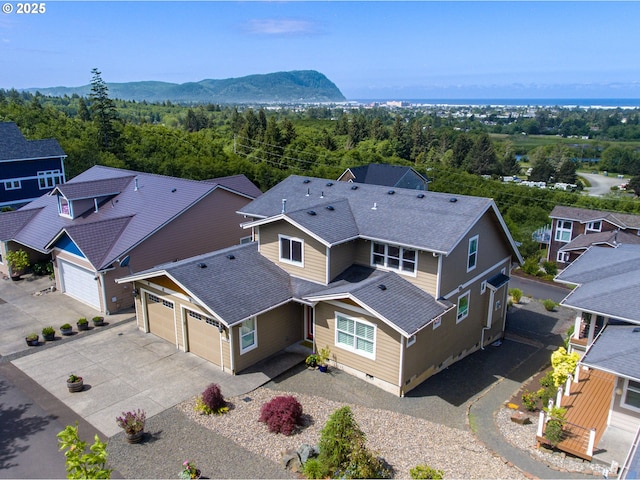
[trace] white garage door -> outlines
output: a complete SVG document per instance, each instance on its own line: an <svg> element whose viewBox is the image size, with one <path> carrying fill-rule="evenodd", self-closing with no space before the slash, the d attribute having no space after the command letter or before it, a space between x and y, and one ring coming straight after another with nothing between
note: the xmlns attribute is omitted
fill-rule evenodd
<svg viewBox="0 0 640 480"><path fill-rule="evenodd" d="M94 273L71 263L58 259L58 264L60 273L62 290L66 294L78 300L91 306L97 310L100 310L100 301L98 283L94 278Z"/></svg>

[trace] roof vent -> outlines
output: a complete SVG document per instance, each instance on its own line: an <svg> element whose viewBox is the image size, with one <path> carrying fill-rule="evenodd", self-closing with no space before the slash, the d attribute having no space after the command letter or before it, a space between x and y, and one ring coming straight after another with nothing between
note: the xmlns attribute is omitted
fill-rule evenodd
<svg viewBox="0 0 640 480"><path fill-rule="evenodd" d="M138 178L135 178L134 183L134 191L138 191L139 189Z"/></svg>
<svg viewBox="0 0 640 480"><path fill-rule="evenodd" d="M382 284L379 284L378 287L380 290L385 291L387 289L386 285Z"/></svg>
<svg viewBox="0 0 640 480"><path fill-rule="evenodd" d="M174 193L178 190L175 188L174 188L170 191L173 193Z"/></svg>
<svg viewBox="0 0 640 480"><path fill-rule="evenodd" d="M309 179L304 179L303 182L305 184L307 184L311 182L311 180Z"/></svg>
<svg viewBox="0 0 640 480"><path fill-rule="evenodd" d="M232 254L228 254L227 256L226 254L226 258L228 258L230 260L234 260L235 258L236 257Z"/></svg>
<svg viewBox="0 0 640 480"><path fill-rule="evenodd" d="M206 263L202 262L199 262L197 266L202 269L207 268L207 267Z"/></svg>
<svg viewBox="0 0 640 480"><path fill-rule="evenodd" d="M309 210L307 213L309 214L307 215L314 216L316 215L316 212L313 210Z"/></svg>
<svg viewBox="0 0 640 480"><path fill-rule="evenodd" d="M640 332L640 327L637 327L633 329L632 332L632 333L636 333Z"/></svg>
<svg viewBox="0 0 640 480"><path fill-rule="evenodd" d="M310 190L308 187L307 192L305 196L308 196L306 197L310 196Z"/></svg>
<svg viewBox="0 0 640 480"><path fill-rule="evenodd" d="M286 204L287 200L286 199L282 199L282 204L281 213L284 214L286 213Z"/></svg>
<svg viewBox="0 0 640 480"><path fill-rule="evenodd" d="M324 193L322 190L321 193L320 198L324 198Z"/></svg>
<svg viewBox="0 0 640 480"><path fill-rule="evenodd" d="M333 184L333 182L327 182L326 185L327 187L331 187Z"/></svg>
<svg viewBox="0 0 640 480"><path fill-rule="evenodd" d="M326 205L326 209L330 211L334 211L335 209L332 205L328 205L327 207Z"/></svg>
<svg viewBox="0 0 640 480"><path fill-rule="evenodd" d="M417 198L421 199L425 197L425 195L423 193L419 193L417 196Z"/></svg>
<svg viewBox="0 0 640 480"><path fill-rule="evenodd" d="M453 197L449 199L449 202L454 203L458 202L457 201L457 198Z"/></svg>
<svg viewBox="0 0 640 480"><path fill-rule="evenodd" d="M351 185L351 190L357 190L358 188L358 186L357 185L353 185L352 187Z"/></svg>
<svg viewBox="0 0 640 480"><path fill-rule="evenodd" d="M390 196L391 195L395 194L395 191L394 190L390 190L387 192Z"/></svg>
<svg viewBox="0 0 640 480"><path fill-rule="evenodd" d="M377 210L377 202L374 202L374 204L372 208L372 210Z"/></svg>

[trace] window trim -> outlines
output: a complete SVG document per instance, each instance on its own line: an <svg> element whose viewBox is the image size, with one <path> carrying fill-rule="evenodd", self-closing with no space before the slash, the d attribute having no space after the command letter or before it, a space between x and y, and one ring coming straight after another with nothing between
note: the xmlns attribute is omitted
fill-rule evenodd
<svg viewBox="0 0 640 480"><path fill-rule="evenodd" d="M238 330L239 336L239 346L241 355L246 353L257 348L258 347L257 322L257 317L254 316L240 323ZM249 334L253 334L253 343L248 346L243 348L243 338ZM253 322L253 329L246 333L242 334L242 329L245 324L251 321Z"/></svg>
<svg viewBox="0 0 640 480"><path fill-rule="evenodd" d="M556 261L559 262L564 263L568 263L569 261L569 252L564 252L558 251L557 254Z"/></svg>
<svg viewBox="0 0 640 480"><path fill-rule="evenodd" d="M630 382L633 380L625 379L623 391L620 401L620 407L637 412L640 412L640 405L636 406L631 404L626 403L627 394L629 390L634 392L640 394L640 382L633 381L635 383L639 386L630 388Z"/></svg>
<svg viewBox="0 0 640 480"><path fill-rule="evenodd" d="M479 234L469 238L468 248L467 265L467 273L473 270L477 267L478 259ZM475 240L475 248L472 252L472 246L474 243ZM470 264L473 257L473 265Z"/></svg>
<svg viewBox="0 0 640 480"><path fill-rule="evenodd" d="M374 241L371 242L370 261L371 268L379 268L383 270L393 271L399 274L415 277L417 276L418 268L418 250L407 248L397 245ZM399 248L398 257L398 267L389 266L389 259L394 257L389 257L389 247ZM413 265L413 271L404 270L402 267L405 262L412 263ZM406 252L412 252L416 255L413 260L405 259L404 254ZM384 253L379 253L374 251L376 245L383 246L384 248ZM374 262L374 255L383 258L383 264L377 263Z"/></svg>
<svg viewBox="0 0 640 480"><path fill-rule="evenodd" d="M410 337L406 338L406 346L407 348L415 344L416 340L416 336L415 334Z"/></svg>
<svg viewBox="0 0 640 480"><path fill-rule="evenodd" d="M369 359L375 360L377 333L377 325L360 318L355 318L335 310L334 315L335 326L334 331L334 342L336 346L340 348L356 354ZM340 343L338 333L341 331L354 338L354 342L357 337L356 332L356 325L359 323L368 327L373 327L373 340L365 339L364 340L372 343L372 353L367 352L356 348L355 344L351 346L341 342ZM338 329L338 317L341 317L347 320L354 322L354 329L353 333L347 332Z"/></svg>
<svg viewBox="0 0 640 480"><path fill-rule="evenodd" d="M48 190L54 188L58 184L63 184L64 180L63 175L59 169L54 170L40 171L37 172L38 185L40 190Z"/></svg>
<svg viewBox="0 0 640 480"><path fill-rule="evenodd" d="M279 261L289 264L297 266L304 267L304 249L305 243L303 238L295 237L279 234L278 239ZM300 243L300 254L301 260L299 261L288 259L283 257L282 246L282 240L288 240L289 242L290 253L294 252L293 251L292 246L294 241Z"/></svg>
<svg viewBox="0 0 640 480"><path fill-rule="evenodd" d="M21 184L21 180L7 180L5 181L4 182L4 187L6 191L17 190L21 189L22 188Z"/></svg>
<svg viewBox="0 0 640 480"><path fill-rule="evenodd" d="M596 221L587 222L587 223L585 227L585 231L590 232L588 231L595 232L601 232L602 230L602 220L598 220ZM594 224L598 224L598 228L594 228Z"/></svg>
<svg viewBox="0 0 640 480"><path fill-rule="evenodd" d="M459 323L469 316L470 296L470 290L468 290L459 296L458 295L457 308L456 319L456 323ZM461 300L466 297L466 310L462 313L460 309Z"/></svg>
<svg viewBox="0 0 640 480"><path fill-rule="evenodd" d="M573 226L573 222L569 220L558 219L556 222L556 227L554 236L554 240L560 242L564 243L568 243L571 241ZM567 233L568 231L569 237L566 241L562 239L562 233ZM571 226L569 229L565 228L565 223L569 223Z"/></svg>

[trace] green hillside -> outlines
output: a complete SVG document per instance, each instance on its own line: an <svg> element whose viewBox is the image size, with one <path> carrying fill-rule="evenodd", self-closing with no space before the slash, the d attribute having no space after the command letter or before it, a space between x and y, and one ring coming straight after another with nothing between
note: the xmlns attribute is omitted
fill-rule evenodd
<svg viewBox="0 0 640 480"><path fill-rule="evenodd" d="M214 103L221 104L265 103L299 103L340 102L346 100L336 85L324 75L315 70L281 72L218 80L210 79L180 84L152 81L117 83L107 83L111 97L116 99L155 102L169 101L184 104ZM90 84L79 87L59 87L28 89L33 93L38 91L44 95L54 96L74 95L87 96L90 92Z"/></svg>

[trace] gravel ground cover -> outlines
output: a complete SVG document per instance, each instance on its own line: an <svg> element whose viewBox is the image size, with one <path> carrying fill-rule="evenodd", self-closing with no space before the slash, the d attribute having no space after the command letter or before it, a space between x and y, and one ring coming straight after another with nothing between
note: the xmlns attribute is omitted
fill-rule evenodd
<svg viewBox="0 0 640 480"><path fill-rule="evenodd" d="M395 478L409 478L409 469L421 463L444 471L446 478L490 478L513 479L525 478L522 472L495 456L475 439L471 432L445 426L414 417L383 410L354 405L350 405L356 420L367 436L367 447L385 459L395 469ZM232 441L253 453L264 457L274 463L279 462L282 451L305 444L317 445L320 433L330 414L345 404L320 397L292 392L277 391L262 387L245 396L231 398L232 407L228 414L207 416L201 415L194 410L195 399L180 403L177 408L197 424ZM302 405L308 423L302 430L291 436L270 433L266 425L258 422L261 406L278 395L294 395Z"/></svg>

